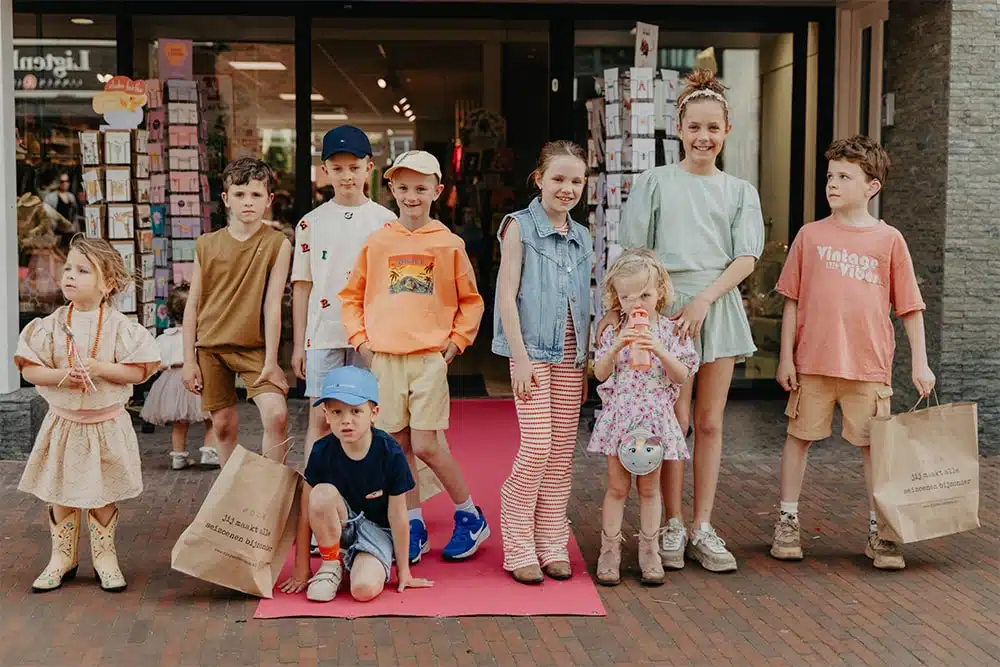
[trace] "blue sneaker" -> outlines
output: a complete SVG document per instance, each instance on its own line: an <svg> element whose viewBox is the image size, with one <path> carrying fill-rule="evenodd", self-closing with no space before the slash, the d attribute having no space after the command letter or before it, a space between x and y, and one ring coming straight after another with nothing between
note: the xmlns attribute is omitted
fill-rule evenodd
<svg viewBox="0 0 1000 667"><path fill-rule="evenodd" d="M451 539L442 552L442 557L448 560L460 560L468 558L475 554L479 547L491 534L481 508L477 507L478 515L459 510L455 512L455 527Z"/></svg>
<svg viewBox="0 0 1000 667"><path fill-rule="evenodd" d="M410 539L409 542L409 560L411 565L419 563L423 554L428 553L430 549L428 539L428 534L424 522L418 519L414 519L409 522Z"/></svg>

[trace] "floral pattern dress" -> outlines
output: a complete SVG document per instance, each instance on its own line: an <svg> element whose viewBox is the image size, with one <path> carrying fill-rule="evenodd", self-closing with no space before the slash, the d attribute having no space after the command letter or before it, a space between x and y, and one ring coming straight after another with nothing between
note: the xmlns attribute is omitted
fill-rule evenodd
<svg viewBox="0 0 1000 667"><path fill-rule="evenodd" d="M645 428L662 439L665 461L691 458L683 435L673 409L682 386L670 382L660 361L652 354L653 365L647 369L634 369L630 363L630 351L627 346L616 359L613 373L597 390L604 406L595 425L587 451L612 456L616 456L619 444L626 434L639 427ZM653 336L663 343L664 347L689 369L688 378L698 370L699 360L691 338L681 343L673 321L661 315L651 325ZM607 327L600 338L595 358L599 359L611 349L620 329L616 327Z"/></svg>

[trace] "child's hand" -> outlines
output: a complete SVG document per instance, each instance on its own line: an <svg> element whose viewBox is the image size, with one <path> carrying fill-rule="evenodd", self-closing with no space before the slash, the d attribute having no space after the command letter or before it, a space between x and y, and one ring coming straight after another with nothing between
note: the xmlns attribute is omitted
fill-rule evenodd
<svg viewBox="0 0 1000 667"><path fill-rule="evenodd" d="M612 352L616 355L635 340L637 332L634 328L624 326L618 334L613 345Z"/></svg>
<svg viewBox="0 0 1000 667"><path fill-rule="evenodd" d="M202 377L199 366L195 363L186 362L183 367L183 384L189 391L200 396L203 385Z"/></svg>
<svg viewBox="0 0 1000 667"><path fill-rule="evenodd" d="M697 337L707 316L711 303L706 299L696 295L677 315L670 319L676 320L678 327L678 334L682 342L689 338L693 339Z"/></svg>
<svg viewBox="0 0 1000 667"><path fill-rule="evenodd" d="M447 365L450 364L457 355L459 351L457 346L454 342L450 340L442 347L441 352Z"/></svg>
<svg viewBox="0 0 1000 667"><path fill-rule="evenodd" d="M297 344L293 348L291 363L292 363L292 369L297 378L304 380L306 379L306 356L305 349Z"/></svg>
<svg viewBox="0 0 1000 667"><path fill-rule="evenodd" d="M358 353L360 354L366 365L370 368L374 357L374 353L371 348L367 341L360 345L358 349Z"/></svg>
<svg viewBox="0 0 1000 667"><path fill-rule="evenodd" d="M790 391L797 390L799 386L797 375L797 371L793 361L781 359L778 366L776 378L781 387L786 391Z"/></svg>
<svg viewBox="0 0 1000 667"><path fill-rule="evenodd" d="M284 393L288 393L288 384L286 376L284 372L276 362L265 362L261 372L253 387L258 387L265 383L269 383L281 389Z"/></svg>
<svg viewBox="0 0 1000 667"><path fill-rule="evenodd" d="M107 369L107 364L92 358L84 360L84 368L90 377L95 380L105 376Z"/></svg>
<svg viewBox="0 0 1000 667"><path fill-rule="evenodd" d="M433 586L433 582L427 579L413 577L411 571L397 572L398 584L398 592L402 593L407 588L428 588Z"/></svg>
<svg viewBox="0 0 1000 667"><path fill-rule="evenodd" d="M290 575L278 588L283 592L289 594L293 594L298 593L305 589L312 574L311 567L308 563L303 566L298 564L294 567Z"/></svg>
<svg viewBox="0 0 1000 667"><path fill-rule="evenodd" d="M527 401L531 399L531 394L532 386L538 384L538 380L534 373L534 369L532 363L526 359L520 362L514 360L512 371L512 388L516 396L523 401Z"/></svg>
<svg viewBox="0 0 1000 667"><path fill-rule="evenodd" d="M936 377L929 367L926 363L920 365L914 366L912 373L912 380L915 387L920 394L921 398L927 398L934 388L936 383Z"/></svg>
<svg viewBox="0 0 1000 667"><path fill-rule="evenodd" d="M647 329L640 331L633 330L632 338L632 342L636 344L640 349L648 350L649 352L662 360L667 356L668 352L663 346L660 340L653 335L652 331Z"/></svg>
<svg viewBox="0 0 1000 667"><path fill-rule="evenodd" d="M86 381L86 377L83 370L79 368L67 369L66 374L58 386L77 391L85 391L89 388Z"/></svg>

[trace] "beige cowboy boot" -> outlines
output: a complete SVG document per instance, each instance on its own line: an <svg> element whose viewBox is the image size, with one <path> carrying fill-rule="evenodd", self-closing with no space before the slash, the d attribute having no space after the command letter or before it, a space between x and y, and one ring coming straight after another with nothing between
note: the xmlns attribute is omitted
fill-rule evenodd
<svg viewBox="0 0 1000 667"><path fill-rule="evenodd" d="M50 560L43 573L38 576L32 585L33 592L45 592L57 589L66 581L72 580L76 575L78 567L78 542L82 512L79 508L75 508L59 523L55 522L53 508L48 506L47 513L52 543Z"/></svg>
<svg viewBox="0 0 1000 667"><path fill-rule="evenodd" d="M125 590L127 585L118 563L115 545L115 535L119 518L119 513L117 507L107 525L103 526L95 516L93 510L88 510L87 516L92 558L95 574L99 578L102 589L108 592L120 592Z"/></svg>
<svg viewBox="0 0 1000 667"><path fill-rule="evenodd" d="M609 536L602 531L601 538L601 550L598 559L596 577L599 584L607 586L614 586L620 584L621 549L621 545L624 539L620 531L616 536Z"/></svg>
<svg viewBox="0 0 1000 667"><path fill-rule="evenodd" d="M655 586L664 584L665 573L658 549L658 533L648 536L640 532L637 536L638 540L638 559L641 575L640 582L644 585Z"/></svg>

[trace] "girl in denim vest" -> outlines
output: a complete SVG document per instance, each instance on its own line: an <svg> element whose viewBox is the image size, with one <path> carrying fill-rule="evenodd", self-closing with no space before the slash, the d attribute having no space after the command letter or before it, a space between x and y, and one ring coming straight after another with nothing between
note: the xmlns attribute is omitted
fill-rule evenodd
<svg viewBox="0 0 1000 667"><path fill-rule="evenodd" d="M495 309L493 353L509 358L512 383L521 434L520 448L511 473L501 489L501 525L505 567L519 583L541 584L544 572L553 579L568 579L572 574L569 561L567 506L571 490L571 467L581 404L586 395L585 369L590 311L589 291L593 251L589 230L569 218L569 211L579 202L586 178L585 152L572 142L561 141L545 144L532 177L541 194L527 208L505 217L498 232L502 250Z"/></svg>

